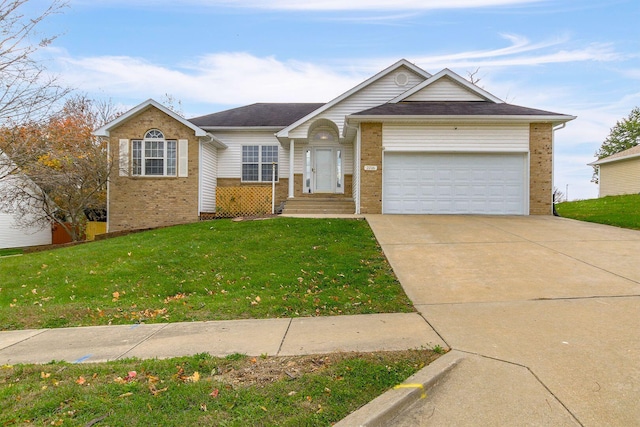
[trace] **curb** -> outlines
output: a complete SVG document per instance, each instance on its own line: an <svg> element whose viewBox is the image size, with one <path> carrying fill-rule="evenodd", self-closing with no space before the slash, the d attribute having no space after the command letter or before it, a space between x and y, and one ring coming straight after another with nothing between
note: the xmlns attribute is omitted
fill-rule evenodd
<svg viewBox="0 0 640 427"><path fill-rule="evenodd" d="M452 350L407 379L403 384L406 387L401 387L392 389L363 406L334 425L334 427L381 427L390 425L394 418L404 411L415 402L422 398L427 391L433 389L437 384L442 379L465 358L465 354L458 351Z"/></svg>

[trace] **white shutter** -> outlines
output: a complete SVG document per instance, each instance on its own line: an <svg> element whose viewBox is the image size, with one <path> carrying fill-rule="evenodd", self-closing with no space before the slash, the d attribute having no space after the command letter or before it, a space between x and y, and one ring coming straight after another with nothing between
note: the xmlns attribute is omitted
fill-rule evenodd
<svg viewBox="0 0 640 427"><path fill-rule="evenodd" d="M178 142L178 177L188 177L188 140L184 139L180 139Z"/></svg>
<svg viewBox="0 0 640 427"><path fill-rule="evenodd" d="M119 139L119 176L129 176L129 139Z"/></svg>

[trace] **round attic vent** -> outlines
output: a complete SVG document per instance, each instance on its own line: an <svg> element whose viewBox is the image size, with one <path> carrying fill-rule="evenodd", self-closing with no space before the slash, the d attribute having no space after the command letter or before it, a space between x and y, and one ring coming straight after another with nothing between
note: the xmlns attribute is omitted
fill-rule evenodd
<svg viewBox="0 0 640 427"><path fill-rule="evenodd" d="M409 81L409 77L406 73L402 72L400 72L396 74L395 79L395 83L399 86L405 86L407 85Z"/></svg>

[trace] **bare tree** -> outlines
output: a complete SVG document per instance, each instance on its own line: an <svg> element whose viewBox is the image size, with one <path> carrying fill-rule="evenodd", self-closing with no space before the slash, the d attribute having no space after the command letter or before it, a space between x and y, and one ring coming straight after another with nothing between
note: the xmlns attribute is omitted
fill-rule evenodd
<svg viewBox="0 0 640 427"><path fill-rule="evenodd" d="M480 68L478 67L472 72L467 71L468 79L471 83L477 86L478 84L481 80L481 78L477 76L480 70Z"/></svg>
<svg viewBox="0 0 640 427"><path fill-rule="evenodd" d="M173 94L165 93L161 100L161 104L162 104L171 110L175 113L184 118L184 114L181 99L176 98Z"/></svg>
<svg viewBox="0 0 640 427"><path fill-rule="evenodd" d="M7 121L19 121L45 114L53 104L66 95L69 91L59 86L54 78L45 75L44 65L34 58L34 52L50 44L57 36L40 36L38 28L42 21L54 14L60 13L67 4L66 0L52 0L32 16L27 15L23 12L27 7L37 3L32 0L0 0L0 124L5 125Z"/></svg>

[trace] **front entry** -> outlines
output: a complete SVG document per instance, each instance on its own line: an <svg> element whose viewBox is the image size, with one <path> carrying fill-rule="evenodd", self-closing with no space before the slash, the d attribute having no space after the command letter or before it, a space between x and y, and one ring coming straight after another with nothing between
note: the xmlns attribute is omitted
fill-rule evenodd
<svg viewBox="0 0 640 427"><path fill-rule="evenodd" d="M333 183L333 148L315 148L315 159L313 171L315 179L315 192L322 193L330 193L334 192Z"/></svg>
<svg viewBox="0 0 640 427"><path fill-rule="evenodd" d="M305 158L305 166L304 193L344 193L343 176L343 152L342 148L325 147L311 147L306 149Z"/></svg>

